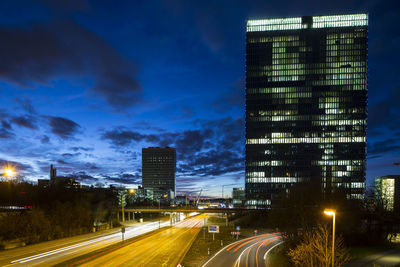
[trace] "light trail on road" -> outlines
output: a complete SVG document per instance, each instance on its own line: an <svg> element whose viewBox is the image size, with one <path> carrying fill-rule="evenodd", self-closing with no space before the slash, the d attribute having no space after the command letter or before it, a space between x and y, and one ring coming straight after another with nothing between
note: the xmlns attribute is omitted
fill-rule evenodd
<svg viewBox="0 0 400 267"><path fill-rule="evenodd" d="M202 267L221 267L232 266L236 267L247 266L245 267L254 266L264 266L265 261L268 253L272 248L282 243L282 237L280 233L270 233L257 236L250 237L233 243L225 247L219 251L202 265Z"/></svg>
<svg viewBox="0 0 400 267"><path fill-rule="evenodd" d="M188 219L176 224L172 227L149 235L132 243L112 251L91 256L91 257L72 264L74 266L160 266L175 266L180 262L199 232L204 222L204 219L208 217L205 213Z"/></svg>
<svg viewBox="0 0 400 267"><path fill-rule="evenodd" d="M8 258L7 255L3 256L0 265L11 266L16 266L53 265L94 251L122 241L122 233L120 231L104 235L97 237L86 237L79 240L79 236L75 237L78 241L64 245L52 245L55 248L48 251L42 248L39 254L34 249L30 249L30 246L16 249ZM170 221L160 222L156 221L136 226L126 227L124 235L124 240L134 237L156 230L162 227L170 226ZM39 245L41 244L38 244L31 247L33 248ZM57 241L50 241L57 244ZM7 258L9 259L7 263Z"/></svg>

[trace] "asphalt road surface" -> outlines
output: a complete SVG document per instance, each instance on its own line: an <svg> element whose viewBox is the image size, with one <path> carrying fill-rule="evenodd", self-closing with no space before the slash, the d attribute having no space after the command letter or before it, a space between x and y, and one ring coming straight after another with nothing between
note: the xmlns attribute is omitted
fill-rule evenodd
<svg viewBox="0 0 400 267"><path fill-rule="evenodd" d="M106 234L90 234L63 239L51 241L19 248L4 251L0 252L0 266L51 266L88 253L122 241L122 235L120 229L106 231ZM158 221L155 222L143 223L129 227L126 227L126 231L123 237L126 239L141 235L157 229L160 227L170 226L170 222L168 221L159 223Z"/></svg>
<svg viewBox="0 0 400 267"><path fill-rule="evenodd" d="M107 253L98 253L98 255L92 255L88 258L73 264L80 266L155 266L159 267L164 266L177 266L190 247L204 223L204 219L209 215L202 214L197 216L189 218L177 224L172 227L146 236L132 243Z"/></svg>
<svg viewBox="0 0 400 267"><path fill-rule="evenodd" d="M203 267L252 267L256 267L267 266L266 262L267 256L270 250L276 246L283 242L280 233L269 233L271 234L266 234L255 236L238 241L229 245L225 247L219 251L212 257L201 266Z"/></svg>

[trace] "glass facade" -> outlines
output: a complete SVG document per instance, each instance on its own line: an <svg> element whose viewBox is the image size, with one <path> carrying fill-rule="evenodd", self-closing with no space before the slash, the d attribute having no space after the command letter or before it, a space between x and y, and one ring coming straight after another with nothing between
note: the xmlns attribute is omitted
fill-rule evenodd
<svg viewBox="0 0 400 267"><path fill-rule="evenodd" d="M246 45L246 205L250 207L270 205L276 195L282 192L289 192L290 187L296 183L319 183L323 192L329 192L339 187L345 188L349 198L363 198L365 184L367 82L368 18L367 14L303 17L275 19L249 20L247 24Z"/></svg>
<svg viewBox="0 0 400 267"><path fill-rule="evenodd" d="M161 191L173 191L175 194L175 181L176 159L176 149L168 147L164 148L154 147L147 148L142 148L142 185L144 189L150 189L154 191L158 190Z"/></svg>

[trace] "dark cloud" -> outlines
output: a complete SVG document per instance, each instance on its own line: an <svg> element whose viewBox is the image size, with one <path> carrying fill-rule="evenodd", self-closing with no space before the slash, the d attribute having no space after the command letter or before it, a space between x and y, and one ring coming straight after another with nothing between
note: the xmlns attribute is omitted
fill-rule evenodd
<svg viewBox="0 0 400 267"><path fill-rule="evenodd" d="M129 130L125 127L118 127L114 129L103 133L101 138L106 140L110 140L113 145L118 146L124 146L128 145L132 142L146 141L153 142L158 142L159 140L158 136L151 134L142 134L138 132Z"/></svg>
<svg viewBox="0 0 400 267"><path fill-rule="evenodd" d="M140 97L141 86L134 76L137 67L130 61L121 56L116 50L95 33L72 21L58 21L46 25L34 24L24 28L0 28L0 37L2 41L0 47L2 62L0 69L0 78L27 87L33 87L37 84L49 84L52 78L59 74L63 75L80 77L84 73L93 79L94 84L88 92L92 95L102 97L113 107L119 109L128 107L139 101ZM24 107L30 109L29 105Z"/></svg>
<svg viewBox="0 0 400 267"><path fill-rule="evenodd" d="M32 104L29 98L25 97L18 97L17 99L16 97L16 102L20 105L23 110L31 114L32 114L36 113L35 109Z"/></svg>
<svg viewBox="0 0 400 267"><path fill-rule="evenodd" d="M58 136L63 139L67 139L73 137L79 130L81 128L80 125L68 119L60 117L55 117L49 116L48 118L52 133L56 134Z"/></svg>
<svg viewBox="0 0 400 267"><path fill-rule="evenodd" d="M177 154L177 171L183 175L190 176L214 176L244 170L244 121L240 118L234 120L230 118L210 121L196 121L195 123L201 129L191 130L187 130L180 132L162 132L158 134L146 134L130 130L125 127L118 127L102 134L102 139L110 141L117 150L121 152L125 151L125 147L133 142L143 142L147 143L151 146L157 146L161 147L170 146L176 148Z"/></svg>
<svg viewBox="0 0 400 267"><path fill-rule="evenodd" d="M1 122L0 134L0 138L3 139L9 139L14 137L14 135L11 130L12 130L11 124L5 120L3 119ZM5 113L1 114L1 109L0 111L0 116L5 117Z"/></svg>
<svg viewBox="0 0 400 267"><path fill-rule="evenodd" d="M5 128L0 128L0 138L3 139L10 139L14 137L15 136L12 132Z"/></svg>
<svg viewBox="0 0 400 267"><path fill-rule="evenodd" d="M88 163L90 162L84 164L84 168L87 169L94 171L94 170L98 170L102 169L95 164L93 163Z"/></svg>
<svg viewBox="0 0 400 267"><path fill-rule="evenodd" d="M87 147L83 147L79 146L80 147L71 147L70 149L76 152L76 151L80 151L78 150L89 152L87 151L92 151L95 149Z"/></svg>
<svg viewBox="0 0 400 267"><path fill-rule="evenodd" d="M58 159L57 162L59 164L64 165L68 165L70 164L66 161L61 159Z"/></svg>
<svg viewBox="0 0 400 267"><path fill-rule="evenodd" d="M121 184L141 184L141 176L137 173L133 174L129 173L119 173L121 174L113 175L103 175L103 178L108 181L115 182Z"/></svg>
<svg viewBox="0 0 400 267"><path fill-rule="evenodd" d="M0 134L0 138L3 139L10 139L14 137L14 135L12 131L11 131L12 129L11 124L5 120L2 120L1 123Z"/></svg>
<svg viewBox="0 0 400 267"><path fill-rule="evenodd" d="M4 159L0 159L0 165L1 167L10 166L14 167L18 173L23 173L32 170L32 167L30 165L18 162L5 160Z"/></svg>
<svg viewBox="0 0 400 267"><path fill-rule="evenodd" d="M385 140L373 142L373 144L371 141L368 145L368 158L370 159L379 157L387 153L394 152L400 152L400 138L396 137L398 138L392 138Z"/></svg>
<svg viewBox="0 0 400 267"><path fill-rule="evenodd" d="M78 181L85 184L94 184L98 182L99 182L99 178L91 175L84 171L81 171L77 172L71 173L66 176L71 177L73 177Z"/></svg>
<svg viewBox="0 0 400 267"><path fill-rule="evenodd" d="M381 157L388 153L400 152L400 115L400 86L395 86L388 90L387 93L381 100L370 105L368 112L368 155L368 159L371 159Z"/></svg>
<svg viewBox="0 0 400 267"><path fill-rule="evenodd" d="M44 144L48 144L50 142L50 138L46 135L43 135L40 139L41 143Z"/></svg>
<svg viewBox="0 0 400 267"><path fill-rule="evenodd" d="M215 176L238 171L243 171L244 167L244 155L240 155L234 152L226 150L222 151L211 150L206 152L202 153L197 157L187 161L179 165L178 171L185 175L194 176L198 175L201 176Z"/></svg>
<svg viewBox="0 0 400 267"><path fill-rule="evenodd" d="M2 120L1 125L2 123L2 128L9 130L11 130L11 124L4 120Z"/></svg>
<svg viewBox="0 0 400 267"><path fill-rule="evenodd" d="M66 157L69 158L75 156L73 154L69 153L65 153L61 154L62 157Z"/></svg>
<svg viewBox="0 0 400 267"><path fill-rule="evenodd" d="M24 127L30 129L37 129L36 123L36 119L33 116L27 115L23 116L17 116L12 118L11 121L13 123L21 127Z"/></svg>

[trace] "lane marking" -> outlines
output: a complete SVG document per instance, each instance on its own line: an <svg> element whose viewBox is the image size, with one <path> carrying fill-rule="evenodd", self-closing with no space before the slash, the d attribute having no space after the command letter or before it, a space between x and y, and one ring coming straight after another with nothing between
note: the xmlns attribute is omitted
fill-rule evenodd
<svg viewBox="0 0 400 267"><path fill-rule="evenodd" d="M258 267L258 255L259 249L263 246L265 246L283 237L278 237L274 239L271 239L273 240L268 239L261 243L259 247L257 248L256 253L256 266Z"/></svg>
<svg viewBox="0 0 400 267"><path fill-rule="evenodd" d="M239 249L246 244L247 244L257 239L260 239L265 237L263 236L264 237L259 236L259 237L248 241L238 246L234 251L235 252ZM272 234L270 237L273 238Z"/></svg>
<svg viewBox="0 0 400 267"><path fill-rule="evenodd" d="M120 249L127 249L132 246L137 244L137 242L141 242L147 238L154 238L158 235L162 235L164 231L161 231L157 233L153 233L145 235L136 239L130 244L123 244L113 249L96 254L88 258L82 260L74 264L74 266L78 265L83 262L82 266L86 266L93 265L95 261L99 261L102 258L106 257L105 253L113 252ZM173 241L177 239L182 235L187 232L191 230L202 222L197 218L192 217L179 222L170 228L171 229L179 230L184 229L183 232L178 235L178 237L174 238ZM142 247L139 251L135 251L135 253L125 260L122 264L146 252L150 248L154 245L150 244L146 247ZM118 260L119 262L121 258L126 258L126 255L124 253L120 253L121 255L112 256L109 260L113 261L107 264L115 265L112 262ZM165 241L170 241L169 239Z"/></svg>
<svg viewBox="0 0 400 267"><path fill-rule="evenodd" d="M268 250L267 251L264 255L264 258L263 256L265 262L268 253L274 248L279 245L283 243L285 241L282 241L278 243L273 246Z"/></svg>
<svg viewBox="0 0 400 267"><path fill-rule="evenodd" d="M237 266L239 267L240 265L241 258L242 256L246 251L246 250L250 249L254 246L258 244L258 242L255 243L243 250L243 251L238 258L237 262Z"/></svg>
<svg viewBox="0 0 400 267"><path fill-rule="evenodd" d="M234 247L239 244L248 240L251 240L262 237L275 234L276 233L267 233L269 234L258 235L260 236L255 236L243 239L243 240L236 241L236 242L229 245L228 246L227 251L231 250ZM232 247L229 247L230 246Z"/></svg>
<svg viewBox="0 0 400 267"><path fill-rule="evenodd" d="M200 267L202 267L206 266L209 262L213 260L216 256L222 252L228 247L232 245L243 241L244 240L241 240L237 241L233 243L226 246L220 250L212 257L205 263Z"/></svg>
<svg viewBox="0 0 400 267"><path fill-rule="evenodd" d="M53 250L47 252L41 253L27 257L12 261L9 263L23 263L27 262L41 258L52 255L69 250L98 242L108 240L106 239L111 239L119 236L119 232L118 232L116 233L115 233L86 241L72 245ZM155 223L150 223L145 225L137 227L128 227L131 228L127 231L130 232L136 229L136 231L143 228L147 228L151 226L151 225Z"/></svg>
<svg viewBox="0 0 400 267"><path fill-rule="evenodd" d="M200 267L204 267L210 262L218 255L225 250L230 251L226 248L232 247L230 246L234 247L234 246L247 240L254 239L261 236L261 234L260 236L247 238L242 240L236 241L235 242L230 244L226 246L220 250L213 256L207 261ZM273 233L263 234L262 236L266 236L276 234L275 232ZM236 267L236 264L235 265Z"/></svg>

